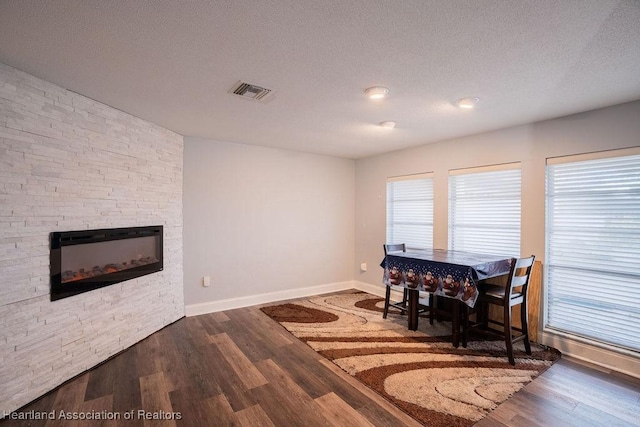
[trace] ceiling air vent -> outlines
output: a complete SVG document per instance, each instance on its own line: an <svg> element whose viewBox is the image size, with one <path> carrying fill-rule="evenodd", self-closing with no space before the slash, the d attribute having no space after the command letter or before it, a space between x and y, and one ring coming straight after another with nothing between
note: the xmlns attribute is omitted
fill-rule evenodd
<svg viewBox="0 0 640 427"><path fill-rule="evenodd" d="M263 87L239 81L229 90L229 93L237 95L245 99L259 101L263 101L273 92L271 89L263 88Z"/></svg>

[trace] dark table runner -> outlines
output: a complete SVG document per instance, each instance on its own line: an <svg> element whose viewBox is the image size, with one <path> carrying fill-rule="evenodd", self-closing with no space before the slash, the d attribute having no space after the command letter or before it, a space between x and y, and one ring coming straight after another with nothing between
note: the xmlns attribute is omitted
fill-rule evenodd
<svg viewBox="0 0 640 427"><path fill-rule="evenodd" d="M511 259L504 256L481 254L459 251L432 249L409 252L392 252L387 255L380 265L384 268L384 275L383 282L387 285L402 286L413 290L422 291L460 300L470 307L474 306L478 295L477 288L477 281L499 276L509 273Z"/></svg>

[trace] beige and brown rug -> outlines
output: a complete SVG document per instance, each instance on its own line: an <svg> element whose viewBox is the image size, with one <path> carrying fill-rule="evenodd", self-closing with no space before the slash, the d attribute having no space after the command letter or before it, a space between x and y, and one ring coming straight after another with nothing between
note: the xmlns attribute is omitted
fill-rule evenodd
<svg viewBox="0 0 640 427"><path fill-rule="evenodd" d="M516 346L516 367L508 364L504 341L471 340L467 348L454 349L451 343L451 324L446 321L429 325L428 319L421 319L418 331L408 331L406 316L389 313L387 319L382 319L383 299L363 292L314 297L300 302L263 307L262 311L316 351L389 400L422 423L429 426L471 426L541 373L560 357L558 352L533 345L531 356L526 355L522 346Z"/></svg>

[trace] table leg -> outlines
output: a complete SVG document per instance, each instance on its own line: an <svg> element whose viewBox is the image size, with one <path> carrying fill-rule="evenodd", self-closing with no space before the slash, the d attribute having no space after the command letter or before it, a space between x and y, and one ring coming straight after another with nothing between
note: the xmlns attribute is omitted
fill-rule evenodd
<svg viewBox="0 0 640 427"><path fill-rule="evenodd" d="M455 348L459 348L460 332L460 301L456 299L452 300L453 307L452 330L452 343Z"/></svg>
<svg viewBox="0 0 640 427"><path fill-rule="evenodd" d="M408 329L413 331L417 330L418 324L418 307L419 293L417 290L413 290L409 289L408 310Z"/></svg>

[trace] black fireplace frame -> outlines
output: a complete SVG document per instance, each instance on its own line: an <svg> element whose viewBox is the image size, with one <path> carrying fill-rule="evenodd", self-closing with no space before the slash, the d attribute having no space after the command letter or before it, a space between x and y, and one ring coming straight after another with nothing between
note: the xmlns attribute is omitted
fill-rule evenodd
<svg viewBox="0 0 640 427"><path fill-rule="evenodd" d="M104 229L58 232L51 232L50 237L50 259L51 301L57 300L111 285L142 276L154 273L163 270L163 225L153 226ZM158 237L158 262L151 263L93 277L62 283L62 248L68 246L127 239L137 237Z"/></svg>

